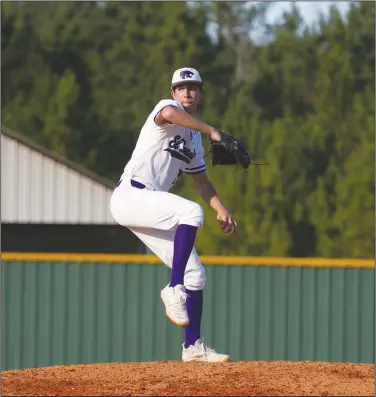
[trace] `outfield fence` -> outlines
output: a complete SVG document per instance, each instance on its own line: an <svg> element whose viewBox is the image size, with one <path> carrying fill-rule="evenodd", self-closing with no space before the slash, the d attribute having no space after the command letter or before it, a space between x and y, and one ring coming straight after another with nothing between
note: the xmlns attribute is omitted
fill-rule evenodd
<svg viewBox="0 0 376 397"><path fill-rule="evenodd" d="M164 308L159 298L159 291L168 283L170 270L154 255L125 255L18 253L2 253L2 370L12 369L85 363L180 360L184 331L170 324L164 313ZM208 344L231 355L236 360L302 360L375 363L374 330L375 319L374 294L374 260L362 259L236 257L201 256L207 275L204 302L203 335Z"/></svg>

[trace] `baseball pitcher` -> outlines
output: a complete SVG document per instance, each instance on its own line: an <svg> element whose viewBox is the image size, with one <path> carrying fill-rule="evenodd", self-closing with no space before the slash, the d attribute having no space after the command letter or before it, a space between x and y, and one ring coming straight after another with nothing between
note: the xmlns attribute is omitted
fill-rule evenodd
<svg viewBox="0 0 376 397"><path fill-rule="evenodd" d="M116 222L129 229L172 270L170 282L161 292L161 298L165 306L166 314L174 324L185 328L185 341L182 348L182 361L222 362L231 360L229 355L219 353L204 344L200 329L203 306L203 291L206 279L204 270L194 246L197 230L203 226L204 212L201 205L168 192L176 181L183 173L191 176L201 195L216 213L222 232L230 234L234 232L236 224L230 212L223 203L207 175L201 134L207 135L209 142L209 150L213 165L241 164L246 169L250 163L250 156L242 141L199 120L194 116L197 108L204 94L203 83L198 71L189 67L176 70L173 74L171 89L172 99L161 100L150 113L143 126L131 157L124 169L111 198L110 207L112 215Z"/></svg>

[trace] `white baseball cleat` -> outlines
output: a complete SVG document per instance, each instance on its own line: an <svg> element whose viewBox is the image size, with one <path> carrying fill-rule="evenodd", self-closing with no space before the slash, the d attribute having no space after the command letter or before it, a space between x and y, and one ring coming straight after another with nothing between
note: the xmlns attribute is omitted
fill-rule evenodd
<svg viewBox="0 0 376 397"><path fill-rule="evenodd" d="M177 285L174 287L167 286L161 290L161 298L165 306L166 310L166 314L173 323L181 327L185 327L189 324L189 320L186 308L186 300L188 296L186 293L186 288L182 285Z"/></svg>
<svg viewBox="0 0 376 397"><path fill-rule="evenodd" d="M203 339L198 339L195 343L195 345L191 345L187 348L185 348L183 343L182 360L186 362L192 361L209 362L227 362L232 360L229 355L222 354L218 353L212 348L204 345Z"/></svg>

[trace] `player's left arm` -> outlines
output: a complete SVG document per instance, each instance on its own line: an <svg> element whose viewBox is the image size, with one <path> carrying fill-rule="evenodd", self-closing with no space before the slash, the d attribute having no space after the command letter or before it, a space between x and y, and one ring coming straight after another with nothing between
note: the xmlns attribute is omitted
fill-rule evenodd
<svg viewBox="0 0 376 397"><path fill-rule="evenodd" d="M193 179L194 183L203 199L217 212L217 219L220 223L221 228L223 232L228 233L233 233L236 228L236 223L233 218L229 211L222 202L219 195L216 190L212 183L208 177L206 172L204 171L199 173L193 174L191 175Z"/></svg>

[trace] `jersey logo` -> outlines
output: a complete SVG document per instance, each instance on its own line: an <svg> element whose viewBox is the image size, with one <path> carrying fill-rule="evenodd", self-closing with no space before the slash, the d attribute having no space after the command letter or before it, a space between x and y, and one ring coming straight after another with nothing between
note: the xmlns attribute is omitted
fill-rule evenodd
<svg viewBox="0 0 376 397"><path fill-rule="evenodd" d="M195 74L192 71L188 70L184 70L180 72L180 77L183 79L190 78Z"/></svg>
<svg viewBox="0 0 376 397"><path fill-rule="evenodd" d="M170 153L172 157L173 157L180 160L185 162L185 163L189 164L191 160L195 157L196 153L191 151L187 146L186 148L186 140L179 135L176 135L173 140L172 139L169 143L169 148L163 150Z"/></svg>

